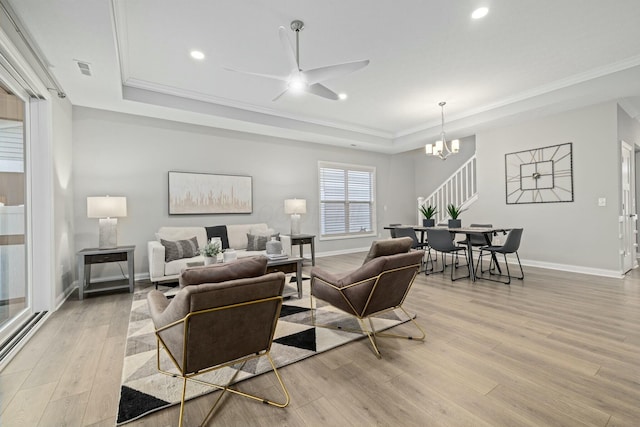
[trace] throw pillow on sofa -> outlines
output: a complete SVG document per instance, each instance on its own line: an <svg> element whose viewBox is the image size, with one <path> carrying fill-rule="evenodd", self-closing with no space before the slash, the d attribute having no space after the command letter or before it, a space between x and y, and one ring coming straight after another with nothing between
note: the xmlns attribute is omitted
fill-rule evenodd
<svg viewBox="0 0 640 427"><path fill-rule="evenodd" d="M199 255L197 238L195 236L187 240L172 241L160 239L160 243L165 247L165 262L170 262L178 259L195 257L195 256Z"/></svg>
<svg viewBox="0 0 640 427"><path fill-rule="evenodd" d="M278 240L280 240L280 233L268 234L255 234L247 233L247 251L261 251L266 250L266 243L271 240L272 237L274 237Z"/></svg>
<svg viewBox="0 0 640 427"><path fill-rule="evenodd" d="M210 226L205 228L207 235L207 240L210 241L214 237L220 237L222 244L222 250L229 248L229 243L227 229L226 225L220 225L218 226Z"/></svg>

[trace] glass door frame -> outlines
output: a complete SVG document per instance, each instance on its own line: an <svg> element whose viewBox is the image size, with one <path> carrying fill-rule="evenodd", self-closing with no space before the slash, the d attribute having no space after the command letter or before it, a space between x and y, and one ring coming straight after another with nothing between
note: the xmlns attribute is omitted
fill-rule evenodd
<svg viewBox="0 0 640 427"><path fill-rule="evenodd" d="M25 209L24 214L25 252L25 306L19 313L14 315L7 323L0 328L0 342L3 342L14 334L34 313L33 305L32 254L32 227L31 189L32 185L31 172L31 142L30 144L31 126L30 114L31 108L31 98L27 92L3 67L0 67L0 83L23 102L23 110L24 118L23 125L24 163L25 185L24 203Z"/></svg>

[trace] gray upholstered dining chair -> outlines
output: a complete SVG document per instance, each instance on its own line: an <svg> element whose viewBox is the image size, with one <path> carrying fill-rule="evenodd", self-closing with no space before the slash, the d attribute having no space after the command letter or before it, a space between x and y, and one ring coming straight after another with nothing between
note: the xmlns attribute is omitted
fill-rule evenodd
<svg viewBox="0 0 640 427"><path fill-rule="evenodd" d="M395 223L393 224L389 224L389 229L391 238L395 238L396 236L396 231L395 233L396 227L401 226L401 224L399 223Z"/></svg>
<svg viewBox="0 0 640 427"><path fill-rule="evenodd" d="M421 262L421 267L420 272L425 271L428 258L426 252L430 250L428 242L420 242L417 237L415 230L411 227L395 227L395 238L411 238L412 242L411 248L425 252L423 259ZM431 270L433 270L433 262L431 265Z"/></svg>
<svg viewBox="0 0 640 427"><path fill-rule="evenodd" d="M427 239L431 248L442 254L442 261L443 265L442 270L433 272L444 273L446 266L446 254L452 254L451 277L452 281L458 280L464 278L470 277L470 268L466 247L456 245L452 240L451 233L446 229L429 228L427 231ZM467 262L466 266L468 270L468 274L465 276L454 278L454 271L458 266L458 253L462 251ZM428 256L429 260L431 257L431 253L429 250ZM455 254L455 260L452 258Z"/></svg>
<svg viewBox="0 0 640 427"><path fill-rule="evenodd" d="M487 232L488 236L486 238L485 235L479 235L473 234L468 237L470 237L471 245L474 247L480 247L484 246L491 245L493 236ZM469 228L491 228L494 226L491 224L479 224L473 223L475 224L470 224ZM463 245L467 245L467 239L465 239L456 243ZM488 242L486 241L488 237Z"/></svg>
<svg viewBox="0 0 640 427"><path fill-rule="evenodd" d="M478 270L478 265L480 268L481 278L506 284L510 284L511 278L509 267L506 256L508 254L515 254L516 256L521 273L520 277L514 277L520 280L524 279L524 275L521 263L519 258L518 251L521 241L523 230L522 228L518 228L510 230L505 242L502 246L485 246L481 248L476 265L476 273ZM499 253L503 255L507 273L507 280L503 281L498 279L492 279L490 276L503 276L505 275L493 273L494 263L497 263L497 259L494 255ZM491 254L490 266L488 270L483 270L481 261L483 256ZM489 271L489 277L485 277L482 273ZM488 254L484 254L484 252L489 252Z"/></svg>
<svg viewBox="0 0 640 427"><path fill-rule="evenodd" d="M334 274L317 267L311 269L311 312L313 325L365 334L369 338L375 357L382 358L376 341L377 337L393 337L424 341L425 334L412 315L406 312L402 306L418 272L423 255L422 251L410 250L410 240L405 237L374 242L369 255L377 254L366 260L357 270L344 274ZM420 336L410 336L379 332L373 327L372 317L376 316L397 309L401 310L420 332ZM314 299L322 300L337 309L355 317L359 323L361 329L357 330L316 323ZM368 321L369 327L364 321Z"/></svg>
<svg viewBox="0 0 640 427"><path fill-rule="evenodd" d="M223 390L201 424L205 426L226 391L281 408L288 405L290 397L270 355L270 350L281 307L285 276L282 272L266 274L267 257L251 257L227 263L183 270L180 279L181 290L170 300L161 292L153 290L148 294L147 299L157 338L157 368L160 373L183 379L179 424L183 425L186 392L189 381ZM285 399L278 402L241 391L231 387L246 361L267 357ZM226 384L215 384L195 377L225 367L235 368L236 372ZM160 354L164 349L175 368L170 371L161 364Z"/></svg>

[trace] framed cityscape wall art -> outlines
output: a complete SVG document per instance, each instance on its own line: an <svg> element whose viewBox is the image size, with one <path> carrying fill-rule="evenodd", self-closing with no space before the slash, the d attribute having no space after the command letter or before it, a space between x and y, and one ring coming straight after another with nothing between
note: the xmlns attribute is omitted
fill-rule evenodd
<svg viewBox="0 0 640 427"><path fill-rule="evenodd" d="M532 149L513 153L505 154L506 204L512 204L541 203L574 202L573 185L573 173L572 142L562 144Z"/></svg>
<svg viewBox="0 0 640 427"><path fill-rule="evenodd" d="M227 175L200 173L168 171L169 214L243 214L252 213L252 177L248 176Z"/></svg>

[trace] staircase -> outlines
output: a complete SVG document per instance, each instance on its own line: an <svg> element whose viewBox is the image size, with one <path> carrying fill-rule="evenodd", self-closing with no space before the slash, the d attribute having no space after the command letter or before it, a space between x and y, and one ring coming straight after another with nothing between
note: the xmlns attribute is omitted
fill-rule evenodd
<svg viewBox="0 0 640 427"><path fill-rule="evenodd" d="M477 200L476 169L476 156L474 155L429 196L425 198L421 197L418 198L418 207L423 204L427 206L431 205L436 206L438 211L435 217L436 224L443 222L449 219L446 208L450 204L461 206L464 210ZM416 224L422 224L423 217L418 210L417 215L418 220Z"/></svg>

